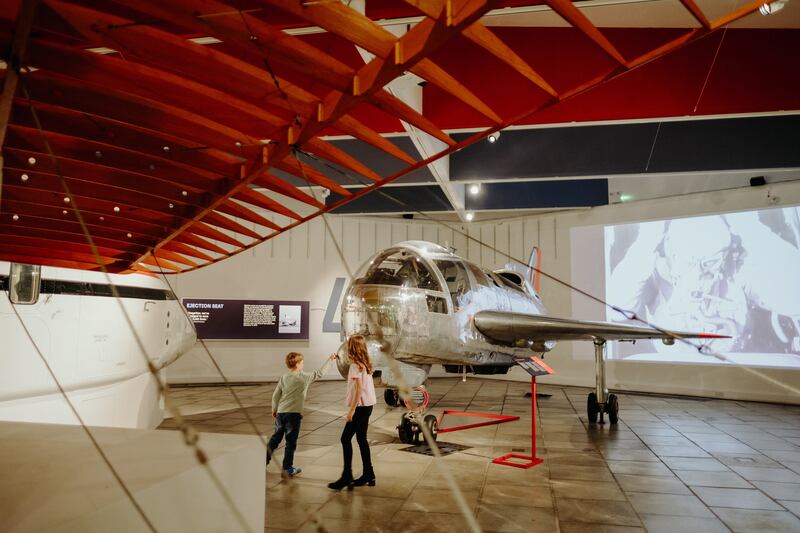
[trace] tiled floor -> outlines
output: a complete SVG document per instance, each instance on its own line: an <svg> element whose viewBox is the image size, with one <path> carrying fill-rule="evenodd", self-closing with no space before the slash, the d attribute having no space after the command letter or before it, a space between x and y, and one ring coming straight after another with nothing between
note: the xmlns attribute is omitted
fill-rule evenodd
<svg viewBox="0 0 800 533"><path fill-rule="evenodd" d="M586 424L586 389L540 385L539 390L553 396L539 400L538 454L546 461L528 471L490 463L492 458L511 452L530 452L530 399L523 397L529 386L524 383L482 380L434 379L429 384L433 414L449 409L520 415L519 421L440 435L439 440L471 447L440 459L404 452L394 430L402 411L379 402L371 420L370 435L378 485L335 494L325 487L341 473L339 437L343 423L343 382L324 382L311 385L295 462L304 472L293 480L280 479L281 450L266 473L266 531L463 531L476 530L504 532L635 532L800 531L800 407L729 401L620 394L620 423L615 427ZM173 390L182 411L200 431L249 433L253 430L224 387L188 387ZM270 434L273 425L268 409L273 384L235 387L261 433ZM361 474L356 446L355 475ZM175 427L169 418L161 428Z"/></svg>

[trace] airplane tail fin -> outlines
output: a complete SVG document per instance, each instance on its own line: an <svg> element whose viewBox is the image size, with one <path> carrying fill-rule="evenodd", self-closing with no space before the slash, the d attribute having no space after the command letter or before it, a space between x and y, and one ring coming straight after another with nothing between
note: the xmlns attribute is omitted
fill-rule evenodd
<svg viewBox="0 0 800 533"><path fill-rule="evenodd" d="M536 246L534 246L531 251L528 264L529 274L529 280L535 291L538 293L540 292L540 272L542 255L540 249Z"/></svg>

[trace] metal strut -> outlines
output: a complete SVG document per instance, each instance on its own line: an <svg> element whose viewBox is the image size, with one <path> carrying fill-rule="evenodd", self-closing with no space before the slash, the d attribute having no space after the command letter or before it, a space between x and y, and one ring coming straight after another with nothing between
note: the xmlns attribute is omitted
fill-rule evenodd
<svg viewBox="0 0 800 533"><path fill-rule="evenodd" d="M608 391L606 387L605 366L605 357L604 359L606 341L602 339L596 339L593 341L595 350L596 377L596 395L599 413L599 423L604 424L604 414L608 395Z"/></svg>

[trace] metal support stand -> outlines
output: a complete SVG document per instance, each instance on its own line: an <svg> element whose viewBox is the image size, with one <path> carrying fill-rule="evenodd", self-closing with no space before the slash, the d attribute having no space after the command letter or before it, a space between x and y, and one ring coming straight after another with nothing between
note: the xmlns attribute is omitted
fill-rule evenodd
<svg viewBox="0 0 800 533"><path fill-rule="evenodd" d="M497 458L492 461L495 464L500 464L513 467L527 469L542 463L544 459L536 457L536 415L537 411L536 406L536 376L532 374L531 379L532 429L532 450L530 456L512 453ZM510 459L517 459L527 461L523 462L513 461Z"/></svg>

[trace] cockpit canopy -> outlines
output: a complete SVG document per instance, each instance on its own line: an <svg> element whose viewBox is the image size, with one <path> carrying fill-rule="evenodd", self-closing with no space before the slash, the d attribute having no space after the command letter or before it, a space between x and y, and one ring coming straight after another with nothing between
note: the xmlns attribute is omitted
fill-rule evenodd
<svg viewBox="0 0 800 533"><path fill-rule="evenodd" d="M438 291L442 290L436 277L426 265L423 259L410 250L403 249L399 250L392 250L373 259L366 270L365 274L356 280L355 284L359 285L368 284L398 286Z"/></svg>

